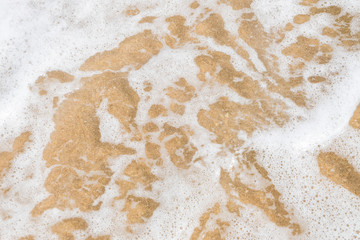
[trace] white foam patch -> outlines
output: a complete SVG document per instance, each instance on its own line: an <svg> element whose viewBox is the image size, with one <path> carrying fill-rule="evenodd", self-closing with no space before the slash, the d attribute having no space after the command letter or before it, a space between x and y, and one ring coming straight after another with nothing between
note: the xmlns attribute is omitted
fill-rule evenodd
<svg viewBox="0 0 360 240"><path fill-rule="evenodd" d="M355 229L359 230L360 226L356 220L360 218L360 213L359 209L360 199L342 187L321 176L319 172L316 157L320 149L334 151L342 156L349 158L349 162L359 172L358 152L357 148L359 140L357 132L349 128L348 123L359 101L360 81L359 75L360 64L355 60L359 57L347 61L348 66L342 79L335 80L328 88L328 94L321 96L314 108L307 112L306 119L281 129L274 129L264 133L255 134L248 145L264 151L264 158L259 161L269 172L274 184L282 194L284 201L296 209L295 213L302 221L305 227L304 238L309 239L317 239L339 237L345 239L350 239L358 234Z"/></svg>

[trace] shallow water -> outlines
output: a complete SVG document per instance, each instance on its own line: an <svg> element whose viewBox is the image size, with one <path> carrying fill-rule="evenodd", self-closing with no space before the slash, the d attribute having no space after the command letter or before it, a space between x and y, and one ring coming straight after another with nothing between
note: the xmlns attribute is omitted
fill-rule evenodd
<svg viewBox="0 0 360 240"><path fill-rule="evenodd" d="M266 1L262 0L176 1L41 1L17 1L3 0L0 4L0 130L0 239L327 239L360 239L360 150L360 61L360 1L282 0Z"/></svg>

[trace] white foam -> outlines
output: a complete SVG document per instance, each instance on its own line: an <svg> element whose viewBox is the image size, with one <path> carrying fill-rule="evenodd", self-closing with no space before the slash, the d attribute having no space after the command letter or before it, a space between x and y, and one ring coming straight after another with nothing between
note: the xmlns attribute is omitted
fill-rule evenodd
<svg viewBox="0 0 360 240"><path fill-rule="evenodd" d="M48 239L53 236L49 227L63 219L75 216L85 218L90 228L74 233L77 239L84 239L89 235L101 235L112 234L114 239L131 239L135 236L125 232L126 212L121 211L125 200L112 201L118 194L118 185L114 182L120 178L125 167L133 160L144 156L144 142L129 141L129 135L121 129L121 125L107 110L107 99L103 100L97 114L100 120L101 141L117 144L122 143L137 150L137 155L109 159L108 163L114 174L104 193L97 201L104 202L100 211L86 212L52 209L35 219L29 216L34 206L49 195L42 185L51 169L46 168L42 153L54 129L52 103L52 97L59 96L63 100L65 94L80 87L80 78L92 73L84 73L77 70L84 60L95 53L117 47L119 42L127 37L147 29L161 36L168 32L164 18L178 14L186 16L188 25L196 23L197 15L207 7L224 16L225 27L232 35L237 36L237 20L243 10L235 11L229 6L212 1L200 2L201 6L191 15L188 1L110 1L36 1L18 1L2 0L0 4L0 97L0 142L5 144L0 150L11 150L11 140L28 129L32 132L31 143L27 144L25 152L14 159L11 168L2 181L0 189L12 187L6 196L0 195L0 239L15 239L30 234L39 239ZM256 132L246 139L245 147L255 148L259 153L258 161L268 171L273 183L282 195L281 200L297 222L304 228L304 234L293 238L289 229L279 227L268 219L260 209L246 204L238 218L223 212L216 218L230 219L226 239L315 239L352 238L360 227L360 201L358 197L320 175L316 160L319 150L332 149L344 156L351 156L349 162L360 172L359 152L358 148L360 133L348 127L348 122L360 100L360 68L358 52L350 53L340 47L332 46L335 50L330 65L307 65L303 73L305 78L319 74L328 78L327 82L316 85L308 83L299 88L305 90L311 107L307 109L298 107L293 102L288 112L293 119L283 128L271 128ZM228 198L219 183L220 167L229 171L238 164L236 157L228 153L220 157L221 146L212 142L214 136L197 123L197 114L200 109L206 109L220 97L225 96L238 103L244 103L248 101L218 82L210 86L196 79L199 70L194 61L194 57L205 53L188 44L177 50L164 46L161 52L140 69L129 73L129 83L141 97L136 122L140 126L149 121L148 110L151 105L160 103L168 107L172 101L163 91L183 77L197 89L196 96L187 103L184 118L171 113L167 116L152 120L160 126L165 122L177 127L188 125L195 133L189 138L198 149L197 156L204 157L186 170L176 168L162 147L164 166L152 166L152 172L160 179L152 184L152 193L140 186L130 192L139 196L150 197L161 203L147 223L131 226L138 239L189 239L194 228L199 226L199 217L217 202L224 206ZM294 1L282 0L271 1L254 0L252 7L266 31L280 28L292 20L295 15L306 12L308 8L296 6ZM274 52L277 56L284 47L296 41L298 35L317 38L322 42L332 42L329 38L320 35L321 30L333 17L319 15L309 22L297 27L285 38L283 43L274 47ZM61 69L77 77L73 83L49 85L49 95L40 97L29 88L39 76L52 69ZM235 68L257 79L258 74L245 68L246 62L237 56L231 47L220 46L213 40L200 36L200 41L209 45L211 49L228 53ZM355 12L360 9L360 2L348 0L330 2L343 7L343 11ZM247 49L259 69L264 69L255 52L241 40L237 39L237 43ZM266 181L256 183L243 172L239 177L256 189L266 186ZM126 17L123 11L135 6L141 11L138 15ZM157 16L153 24L137 24L144 16ZM287 73L286 67L290 58L280 56L281 73ZM144 82L151 82L153 89L150 94L144 91ZM356 19L351 30L356 31L360 23ZM209 220L208 226L215 226L214 219ZM10 214L11 218L3 218L2 213Z"/></svg>

